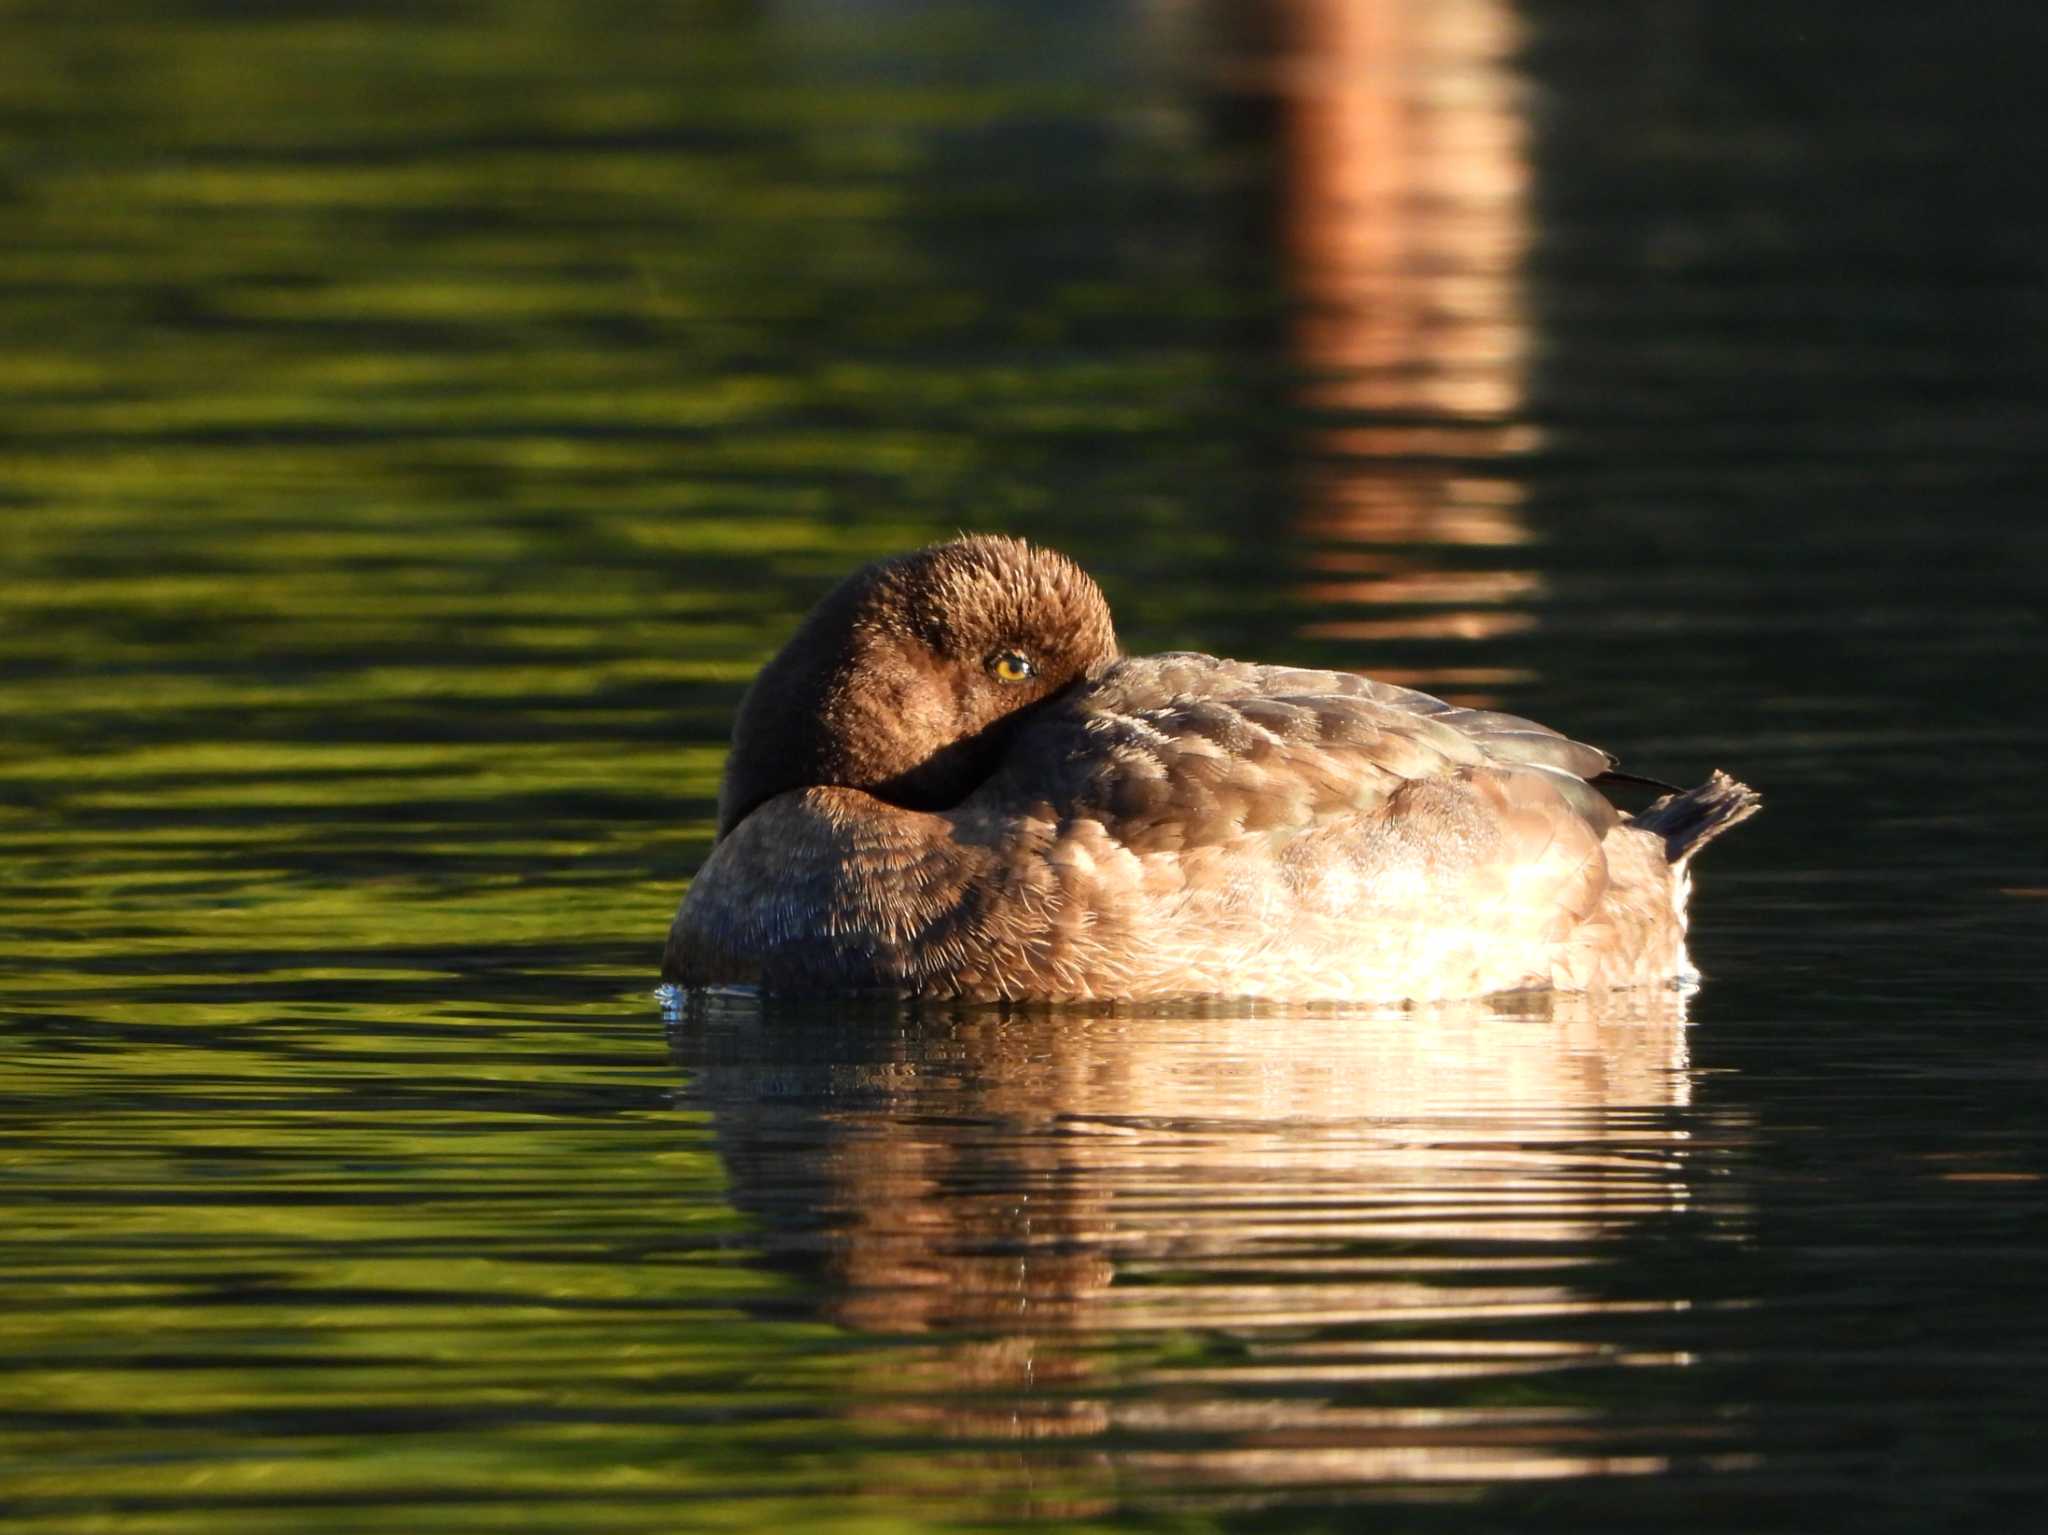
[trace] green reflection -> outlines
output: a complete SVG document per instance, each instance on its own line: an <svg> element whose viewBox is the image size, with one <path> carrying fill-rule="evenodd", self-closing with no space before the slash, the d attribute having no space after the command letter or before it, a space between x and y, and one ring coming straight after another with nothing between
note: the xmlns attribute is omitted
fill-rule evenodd
<svg viewBox="0 0 2048 1535"><path fill-rule="evenodd" d="M859 18L724 5L12 6L1 19L0 539L0 983L10 1047L0 1065L0 1187L11 1235L0 1295L0 1462L15 1529L437 1528L902 1528L1012 1509L1013 1467L892 1422L833 1415L899 1346L809 1321L733 1209L704 1115L680 1108L650 998L661 933L706 842L732 702L818 584L856 562L971 526L1031 524L1116 545L1097 507L1167 526L1224 374L1210 341L1248 307L1191 233L1215 170L1148 154L1115 89L1126 41L1113 14L1080 24L1055 59L1016 17L952 10ZM1048 1461L1032 1495L1078 1518L1100 1507L1101 1475ZM1112 237L1087 257L1037 210L1066 185ZM889 1486L904 1501L845 1503L846 1488Z"/></svg>

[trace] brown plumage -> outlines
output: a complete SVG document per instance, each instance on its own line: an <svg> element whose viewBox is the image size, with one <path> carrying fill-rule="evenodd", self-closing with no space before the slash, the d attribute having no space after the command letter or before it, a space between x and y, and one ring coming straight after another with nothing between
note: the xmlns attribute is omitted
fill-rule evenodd
<svg viewBox="0 0 2048 1535"><path fill-rule="evenodd" d="M1021 999L1155 998L1204 994L1379 1001L1653 984L1691 975L1683 941L1691 853L1757 809L1757 795L1722 774L1629 818L1592 786L1614 759L1540 725L1348 674L1252 665L1190 653L1121 659L1100 590L1065 557L1009 539L977 536L867 566L830 594L756 680L741 707L721 798L719 840L681 905L669 938L663 974L686 986L754 985L773 992Z"/></svg>

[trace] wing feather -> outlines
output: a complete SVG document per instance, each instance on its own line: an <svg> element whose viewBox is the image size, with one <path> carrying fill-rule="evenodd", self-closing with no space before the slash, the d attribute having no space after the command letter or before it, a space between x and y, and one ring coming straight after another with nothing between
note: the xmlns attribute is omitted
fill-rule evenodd
<svg viewBox="0 0 2048 1535"><path fill-rule="evenodd" d="M1430 695L1351 674L1227 661L1190 651L1121 662L1026 725L1008 756L1001 793L1039 793L1057 819L1098 818L1135 848L1145 849L1170 836L1175 846L1197 846L1245 831L1304 825L1340 813L1374 808L1404 782L1456 778L1482 766L1532 771L1600 837L1619 823L1617 812L1587 780L1613 766L1610 754L1515 715L1455 706Z"/></svg>

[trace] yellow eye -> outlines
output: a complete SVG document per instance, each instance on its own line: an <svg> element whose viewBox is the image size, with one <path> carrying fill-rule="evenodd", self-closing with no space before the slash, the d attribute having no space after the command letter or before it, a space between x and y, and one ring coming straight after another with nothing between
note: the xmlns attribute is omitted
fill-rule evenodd
<svg viewBox="0 0 2048 1535"><path fill-rule="evenodd" d="M1013 684L1029 680L1035 673L1035 668L1029 658L1021 653L1013 651L1000 654L990 659L988 664L990 672L1001 682Z"/></svg>

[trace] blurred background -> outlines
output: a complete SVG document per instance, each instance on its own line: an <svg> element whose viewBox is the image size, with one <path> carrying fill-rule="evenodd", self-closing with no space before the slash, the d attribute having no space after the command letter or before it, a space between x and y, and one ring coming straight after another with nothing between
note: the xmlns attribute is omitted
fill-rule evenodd
<svg viewBox="0 0 2048 1535"><path fill-rule="evenodd" d="M947 1526L1030 1520L1204 1530L1394 1499L1412 1528L1806 1527L1815 1499L1872 1529L2032 1507L2043 1331L2021 1277L2041 1260L2042 719L2048 419L2048 14L2020 0L1926 6L1811 0L1048 0L1012 5L873 0L12 3L0 11L0 965L12 1277L0 1276L0 1431L25 1529L315 1527ZM1687 1007L1443 1026L1098 1021L1069 1035L867 1024L780 1046L725 1025L663 1037L651 994L666 922L706 847L730 714L751 672L846 569L963 529L1014 531L1073 553L1109 592L1124 643L1347 668L1530 714L1681 783L1721 766L1763 788L1769 812L1702 860L1694 949L1710 979ZM1266 1178L1275 1227L1223 1198Z"/></svg>

